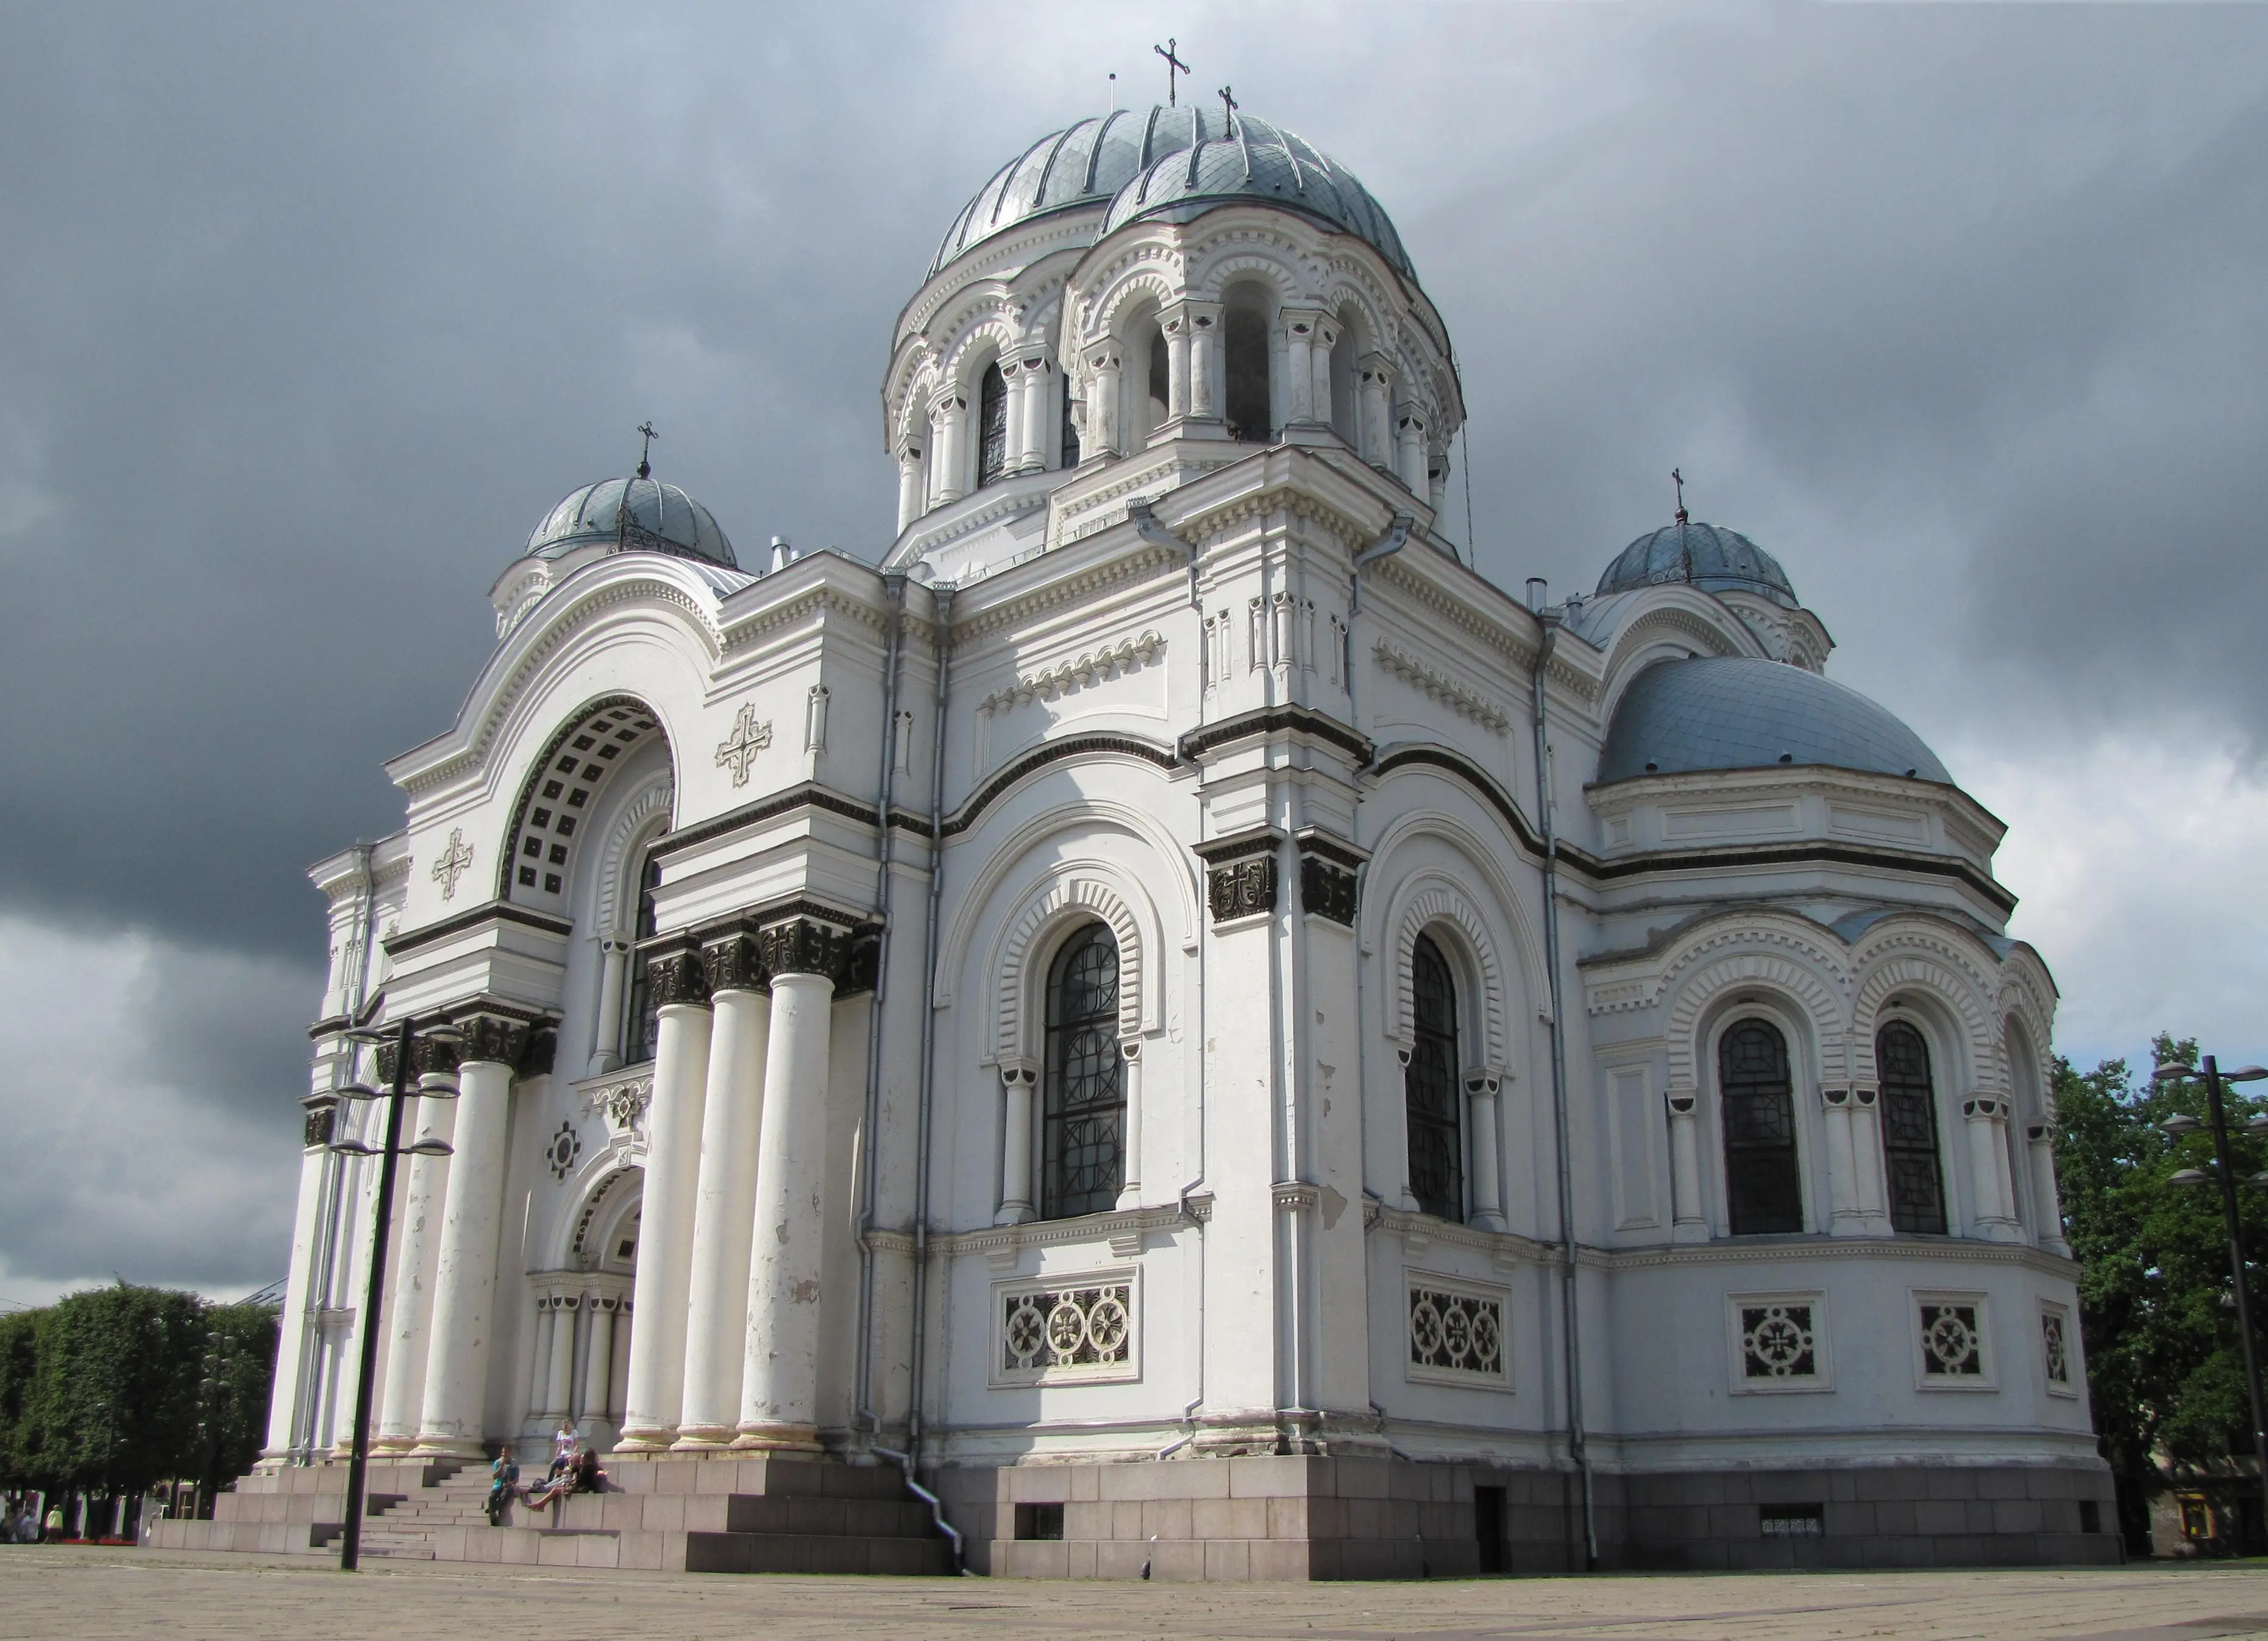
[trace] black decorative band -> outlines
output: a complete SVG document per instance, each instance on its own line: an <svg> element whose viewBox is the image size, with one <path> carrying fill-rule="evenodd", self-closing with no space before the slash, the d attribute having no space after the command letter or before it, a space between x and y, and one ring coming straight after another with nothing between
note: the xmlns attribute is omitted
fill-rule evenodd
<svg viewBox="0 0 2268 1641"><path fill-rule="evenodd" d="M1212 920L1219 924L1275 909L1278 901L1278 866L1275 853L1251 855L1211 866L1208 872L1208 897Z"/></svg>
<svg viewBox="0 0 2268 1641"><path fill-rule="evenodd" d="M1182 759L1194 761L1220 747L1288 731L1302 733L1347 752L1359 766L1367 765L1374 754L1373 743L1358 731L1336 719L1307 708L1286 706L1256 709L1192 731L1182 737L1177 749Z"/></svg>
<svg viewBox="0 0 2268 1641"><path fill-rule="evenodd" d="M1300 859L1301 910L1350 928L1355 924L1358 894L1356 872L1319 854L1303 850Z"/></svg>
<svg viewBox="0 0 2268 1641"><path fill-rule="evenodd" d="M652 953L648 957L649 998L655 1008L674 1004L708 1004L711 994L700 951L682 945Z"/></svg>

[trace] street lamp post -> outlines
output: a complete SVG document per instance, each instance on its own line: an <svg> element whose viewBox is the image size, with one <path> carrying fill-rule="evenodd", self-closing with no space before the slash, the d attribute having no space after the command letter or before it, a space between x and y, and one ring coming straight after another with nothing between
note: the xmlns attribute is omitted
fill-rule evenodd
<svg viewBox="0 0 2268 1641"><path fill-rule="evenodd" d="M398 1157L405 1153L447 1156L453 1148L439 1139L421 1140L405 1148L401 1140L416 1033L413 1019L404 1016L393 1037L396 1056L389 1091L384 1093L357 1082L340 1091L350 1098L387 1100L388 1108L383 1148L352 1140L333 1143L331 1150L353 1156L379 1155L380 1162L361 1337L354 1425L340 1564L342 1571L357 1571L364 1512L372 1406ZM443 1022L426 1031L427 1041L455 1041L460 1034ZM348 1035L364 1042L384 1042L387 1034L356 1030Z"/></svg>
<svg viewBox="0 0 2268 1641"><path fill-rule="evenodd" d="M2223 1083L2268 1079L2268 1068L2251 1064L2225 1074L2220 1071L2214 1056L2203 1056L2201 1077L2206 1088L2209 1126L2214 1151L2214 1168L2211 1176L2198 1169L2183 1169L2170 1176L2170 1182L2191 1187L2217 1181L2228 1240L2236 1315L2247 1382L2257 1482L2263 1491L2263 1527L2268 1530L2268 1417L2264 1417L2261 1376L2250 1317L2242 1229L2222 1088ZM2201 1072L2185 1065L2169 1064L2154 1069L2153 1081L2170 1083L2198 1078ZM2179 1113L2159 1126L2176 1138L2200 1127L2198 1118ZM2268 1113L2253 1116L2246 1126L2253 1132L2268 1132ZM2255 1186L2268 1181L2268 1170L2252 1177Z"/></svg>

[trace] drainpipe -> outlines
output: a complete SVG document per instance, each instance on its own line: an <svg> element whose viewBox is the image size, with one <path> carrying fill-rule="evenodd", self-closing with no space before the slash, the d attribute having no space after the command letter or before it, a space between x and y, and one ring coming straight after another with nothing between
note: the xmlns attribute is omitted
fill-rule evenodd
<svg viewBox="0 0 2268 1641"><path fill-rule="evenodd" d="M931 851L924 967L917 1144L917 1167L913 1236L915 1245L911 1301L910 1390L908 1446L909 1465L920 1456L923 1426L930 1149L936 1063L935 982L939 961L945 762L950 661L950 623L954 589L950 585L932 587L935 666L933 760L930 813Z"/></svg>
<svg viewBox="0 0 2268 1641"><path fill-rule="evenodd" d="M893 925L891 912L895 829L890 820L895 796L897 695L902 643L905 575L893 572L881 578L888 607L877 812L877 910L881 920L871 1012L865 1115L858 1159L863 1196L858 1223L859 1284L856 1378L858 1415L867 1423L870 1439L880 1434L880 1418L872 1403L874 1262L870 1239L878 1201L876 1163L886 1000Z"/></svg>
<svg viewBox="0 0 2268 1641"><path fill-rule="evenodd" d="M1353 585L1349 614L1351 629L1352 616L1359 611L1361 570L1370 563L1402 551L1416 526L1413 515L1398 512L1394 514L1385 534L1355 558L1351 566ZM1351 664L1348 670L1351 696L1353 673Z"/></svg>
<svg viewBox="0 0 2268 1641"><path fill-rule="evenodd" d="M1187 560L1189 603L1191 608L1200 608L1198 592L1198 550L1190 543L1169 531L1156 519L1151 503L1145 499L1129 503L1126 515L1134 525L1138 538L1150 544L1170 548L1183 554Z"/></svg>
<svg viewBox="0 0 2268 1641"><path fill-rule="evenodd" d="M1570 1451L1580 1477L1587 1571L1599 1566L1594 1481L1583 1419L1577 1232L1572 1212L1570 1125L1565 1064L1557 868L1557 843L1547 760L1545 677L1561 622L1538 609L1543 638L1534 666L1532 696L1537 806L1543 842L1544 931L1550 1011L1550 1046L1558 1202L1562 1246L1563 1316Z"/></svg>

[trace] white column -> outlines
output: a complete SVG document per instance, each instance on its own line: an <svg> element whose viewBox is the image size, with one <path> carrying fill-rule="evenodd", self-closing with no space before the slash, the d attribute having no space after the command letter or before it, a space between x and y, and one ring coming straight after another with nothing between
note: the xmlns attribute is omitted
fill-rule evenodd
<svg viewBox="0 0 2268 1641"><path fill-rule="evenodd" d="M2053 1130L2046 1124L2032 1124L2025 1130L2031 1176L2035 1214L2038 1222L2034 1228L2038 1245L2046 1251L2068 1256L2069 1247L2064 1233L2054 1157Z"/></svg>
<svg viewBox="0 0 2268 1641"><path fill-rule="evenodd" d="M460 1095L435 1283L434 1316L417 1451L477 1458L482 1451L488 1355L494 1329L497 1253L500 1229L513 1063L526 1046L528 1027L520 1022L481 1016L465 1023L466 1042L459 1074Z"/></svg>
<svg viewBox="0 0 2268 1641"><path fill-rule="evenodd" d="M1862 1085L1852 1089L1850 1115L1852 1141L1857 1164L1858 1205L1866 1220L1868 1234L1890 1235L1888 1199L1887 1164L1882 1145L1879 1088Z"/></svg>
<svg viewBox="0 0 2268 1641"><path fill-rule="evenodd" d="M1117 1047L1122 1059L1122 1092L1124 1103L1122 1143L1122 1188L1114 1205L1121 1211L1136 1208L1142 1203L1141 1174L1142 1100L1139 1038L1123 1039Z"/></svg>
<svg viewBox="0 0 2268 1641"><path fill-rule="evenodd" d="M291 1450L314 1402L320 1369L317 1344L319 1297L311 1289L320 1254L327 1181L333 1158L328 1148L335 1119L334 1104L320 1103L305 1110L305 1146L296 1203L285 1303L281 1312L264 1459L282 1459Z"/></svg>
<svg viewBox="0 0 2268 1641"><path fill-rule="evenodd" d="M1218 305L1183 304L1183 311L1188 314L1189 336L1188 405L1187 415L1193 419L1213 421L1224 416L1220 331L1221 310Z"/></svg>
<svg viewBox="0 0 2268 1641"><path fill-rule="evenodd" d="M554 1295L550 1300L552 1343L548 1364L545 1401L547 1420L554 1422L568 1417L571 1405L577 1322L580 1304L579 1294L571 1291Z"/></svg>
<svg viewBox="0 0 2268 1641"><path fill-rule="evenodd" d="M582 1415L585 1421L609 1419L613 1387L612 1371L616 1303L609 1295L592 1294L586 1301L591 1318Z"/></svg>
<svg viewBox="0 0 2268 1641"><path fill-rule="evenodd" d="M1310 351L1312 382L1310 396L1310 415L1314 422L1327 425L1332 423L1334 413L1331 375L1333 353L1337 341L1337 328L1332 321L1325 318L1316 322Z"/></svg>
<svg viewBox="0 0 2268 1641"><path fill-rule="evenodd" d="M677 1449L693 1451L728 1446L735 1436L740 1407L750 1264L771 998L760 989L754 940L738 936L703 953L712 997L714 1024L709 1061L693 1233L684 1393Z"/></svg>
<svg viewBox="0 0 2268 1641"><path fill-rule="evenodd" d="M1032 1134L1036 1069L1021 1062L1004 1063L1001 1068L1003 1093L1003 1143L1000 1202L993 1223L1000 1226L1027 1222L1036 1218L1033 1197Z"/></svg>
<svg viewBox="0 0 2268 1641"><path fill-rule="evenodd" d="M1667 1096L1673 1179L1673 1242L1695 1243L1710 1240L1710 1233L1703 1205L1697 1122L1697 1096L1692 1089L1671 1089Z"/></svg>
<svg viewBox="0 0 2268 1641"><path fill-rule="evenodd" d="M1859 1203L1859 1176L1861 1166L1856 1149L1849 1088L1822 1089L1822 1100L1827 1141L1830 1235L1864 1235L1867 1230Z"/></svg>
<svg viewBox="0 0 2268 1641"><path fill-rule="evenodd" d="M1315 420L1313 406L1313 377L1312 353L1316 316L1311 312L1286 309L1282 315L1285 366L1285 374L1288 401L1281 420L1285 424Z"/></svg>
<svg viewBox="0 0 2268 1641"><path fill-rule="evenodd" d="M902 532L924 511L924 477L919 447L909 446L899 452L898 529Z"/></svg>
<svg viewBox="0 0 2268 1641"><path fill-rule="evenodd" d="M1020 360L1005 357L998 361L1004 385L1003 425L1004 441L1002 475L1020 471L1021 456L1020 448L1025 414L1025 403L1030 384L1027 372Z"/></svg>
<svg viewBox="0 0 2268 1641"><path fill-rule="evenodd" d="M1056 406L1055 375L1049 357L1044 353L1027 357L1021 364L1026 385L1020 423L1012 423L1012 436L1017 446L1011 466L1017 472L1041 471L1046 468L1050 416Z"/></svg>
<svg viewBox="0 0 2268 1641"><path fill-rule="evenodd" d="M598 1077L618 1068L622 1063L621 1053L626 966L632 945L627 940L610 937L600 939L601 978L594 1043L586 1074Z"/></svg>
<svg viewBox="0 0 2268 1641"><path fill-rule="evenodd" d="M1430 495L1425 431L1421 415L1414 406L1403 406L1396 418L1397 477L1414 496L1425 497Z"/></svg>
<svg viewBox="0 0 2268 1641"><path fill-rule="evenodd" d="M2015 1240L2021 1238L2010 1206L2011 1191L2004 1159L2003 1144L1998 1131L2002 1102L1988 1096L1965 1100L1962 1109L1967 1122L1977 1234L1992 1240Z"/></svg>
<svg viewBox="0 0 2268 1641"><path fill-rule="evenodd" d="M1094 351L1088 357L1092 372L1089 383L1087 425L1088 449L1086 454L1120 454L1122 416L1119 351L1115 342Z"/></svg>
<svg viewBox="0 0 2268 1641"><path fill-rule="evenodd" d="M712 1022L698 955L681 950L652 961L650 984L659 1000L654 1090L648 1115L649 1146L638 1235L625 1416L617 1453L660 1451L674 1439L681 1410L692 1232Z"/></svg>
<svg viewBox="0 0 2268 1641"><path fill-rule="evenodd" d="M1188 308L1177 305L1160 315L1160 327L1167 339L1168 357L1168 385L1167 412L1168 420L1178 421L1189 416L1190 401L1191 323Z"/></svg>
<svg viewBox="0 0 2268 1641"><path fill-rule="evenodd" d="M962 470L965 461L967 402L957 390L948 389L932 402L932 507L954 500L966 493L966 482Z"/></svg>
<svg viewBox="0 0 2268 1641"><path fill-rule="evenodd" d="M1472 1211L1469 1222L1477 1228L1495 1232L1506 1230L1501 1192L1498 1107L1501 1078L1494 1074L1482 1074L1466 1078L1471 1143Z"/></svg>
<svg viewBox="0 0 2268 1641"><path fill-rule="evenodd" d="M528 1389L529 1417L535 1421L556 1421L560 1410L549 1401L550 1360L556 1345L556 1312L551 1293L539 1291L534 1301L535 1314L535 1345Z"/></svg>
<svg viewBox="0 0 2268 1641"><path fill-rule="evenodd" d="M1372 353L1361 359L1359 376L1359 451L1363 460L1376 467L1390 467L1395 455L1391 412L1391 364L1384 354Z"/></svg>
<svg viewBox="0 0 2268 1641"><path fill-rule="evenodd" d="M773 977L770 1038L758 1162L755 1232L738 1448L816 1452L817 1350L821 1309L821 1266L828 1050L834 981L823 973L784 972Z"/></svg>
<svg viewBox="0 0 2268 1641"><path fill-rule="evenodd" d="M405 1450L416 1444L421 1426L443 1212L452 1157L414 1155L409 1159L409 1184L395 1225L401 1241L398 1262L388 1277L394 1286L383 1398L374 1446ZM418 1078L423 1091L417 1111L415 1139L453 1143L456 1115L453 1074L428 1071ZM436 1050L421 1044L417 1052L431 1056ZM374 1317L362 1325L379 1325Z"/></svg>

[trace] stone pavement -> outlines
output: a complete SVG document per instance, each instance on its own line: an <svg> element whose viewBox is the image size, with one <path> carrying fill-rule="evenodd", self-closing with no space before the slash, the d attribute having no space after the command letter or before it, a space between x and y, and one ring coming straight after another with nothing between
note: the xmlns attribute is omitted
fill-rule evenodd
<svg viewBox="0 0 2268 1641"><path fill-rule="evenodd" d="M386 1641L537 1636L671 1641L735 1637L968 1637L972 1641L1132 1641L1136 1637L1296 1637L1300 1641L1488 1641L1499 1637L1646 1637L1648 1641L1780 1641L1820 1637L2085 1637L2088 1641L2190 1640L2268 1634L2268 1568L2200 1565L2012 1571L1617 1576L1344 1585L1180 1585L578 1572L454 1564L387 1564L348 1578L328 1567L247 1556L19 1546L0 1549L0 1641L124 1637L380 1637Z"/></svg>

